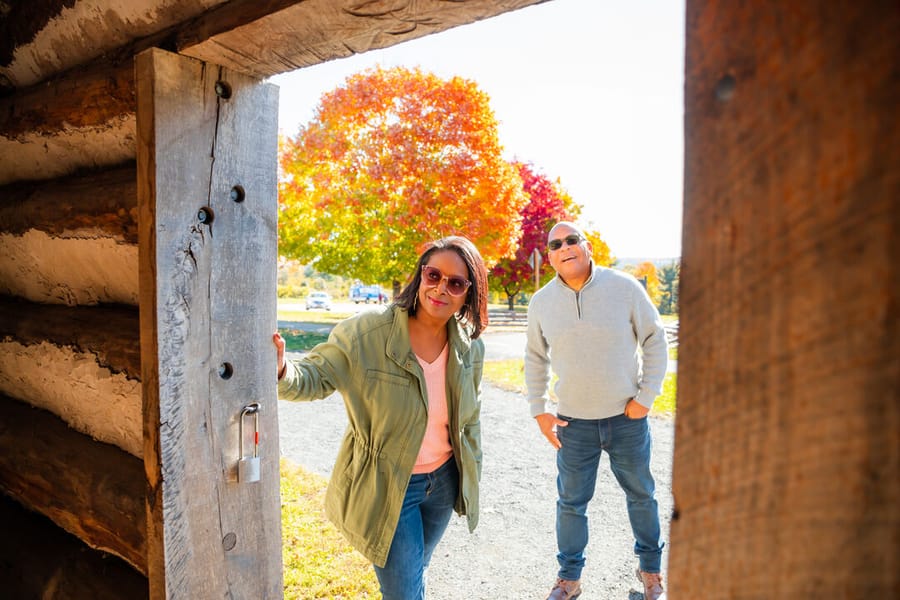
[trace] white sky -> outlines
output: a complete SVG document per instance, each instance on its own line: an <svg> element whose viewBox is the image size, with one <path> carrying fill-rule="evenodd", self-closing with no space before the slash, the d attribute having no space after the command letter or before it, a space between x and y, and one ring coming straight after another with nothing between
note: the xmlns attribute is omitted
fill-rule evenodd
<svg viewBox="0 0 900 600"><path fill-rule="evenodd" d="M683 136L684 0L631 0L624 2L589 0L554 0L384 49L329 62L275 77L271 81L280 87L279 129L289 136L310 120L322 94L337 87L350 75L375 65L418 67L444 77L458 75L475 81L491 98L491 105L500 123L500 139L508 158L532 163L538 171L561 184L583 208L580 223L598 230L616 257L680 257L683 183Z"/></svg>

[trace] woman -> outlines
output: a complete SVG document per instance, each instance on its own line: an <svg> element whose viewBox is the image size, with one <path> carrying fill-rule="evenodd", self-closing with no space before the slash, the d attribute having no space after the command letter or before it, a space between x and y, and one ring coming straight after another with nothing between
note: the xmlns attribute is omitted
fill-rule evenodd
<svg viewBox="0 0 900 600"><path fill-rule="evenodd" d="M431 243L419 258L413 277L392 305L361 313L338 324L325 343L318 345L300 361L285 362L284 341L276 332L274 339L278 352L279 396L289 400L311 400L339 391L343 397L349 422L325 497L326 513L355 548L372 562L385 600L416 600L425 598L424 575L435 547L443 535L453 511L467 516L470 532L478 521L478 484L481 472L480 403L478 395L483 365L484 345L478 337L487 325L487 273L479 253L467 238L452 236Z"/></svg>

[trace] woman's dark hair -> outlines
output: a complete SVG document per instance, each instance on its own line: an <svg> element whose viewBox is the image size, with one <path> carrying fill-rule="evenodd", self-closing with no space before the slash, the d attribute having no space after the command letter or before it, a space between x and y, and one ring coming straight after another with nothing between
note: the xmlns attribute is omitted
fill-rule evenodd
<svg viewBox="0 0 900 600"><path fill-rule="evenodd" d="M415 316L417 309L416 300L422 277L422 268L434 253L442 251L453 251L464 261L468 271L468 277L472 284L467 290L464 304L457 314L457 318L469 331L470 339L477 339L488 324L487 301L487 271L481 256L474 244L465 237L457 236L450 236L428 243L417 263L411 279L395 299L394 304L407 311L410 316Z"/></svg>

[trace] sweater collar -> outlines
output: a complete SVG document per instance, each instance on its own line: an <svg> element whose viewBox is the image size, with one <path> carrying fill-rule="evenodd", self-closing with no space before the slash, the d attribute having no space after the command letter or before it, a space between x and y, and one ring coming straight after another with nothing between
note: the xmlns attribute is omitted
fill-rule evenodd
<svg viewBox="0 0 900 600"><path fill-rule="evenodd" d="M579 291L583 290L590 286L594 280L596 274L600 271L601 267L596 267L591 259L590 266L590 272L587 279ZM570 286L557 273L555 278L560 286L573 292L574 293L579 293Z"/></svg>

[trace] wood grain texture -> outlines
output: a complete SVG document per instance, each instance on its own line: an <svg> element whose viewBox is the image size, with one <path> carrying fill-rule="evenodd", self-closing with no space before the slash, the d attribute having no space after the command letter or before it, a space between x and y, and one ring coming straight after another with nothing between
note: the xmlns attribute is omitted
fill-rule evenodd
<svg viewBox="0 0 900 600"><path fill-rule="evenodd" d="M146 570L146 528L145 497L146 489L141 461L112 445L99 443L75 431L54 415L0 394L0 487L5 493L33 511L43 514L90 546L120 556L143 574Z"/></svg>
<svg viewBox="0 0 900 600"><path fill-rule="evenodd" d="M277 88L220 68L154 49L139 55L136 66L138 89L138 190L140 219L141 325L145 411L145 469L151 490L148 503L149 573L151 597L282 597L277 405L274 352L271 337L275 323ZM250 402L261 402L262 480L255 484L235 483L239 413ZM232 91L228 100L216 97L215 82L225 81ZM243 202L232 201L231 192L236 185L245 191ZM219 378L220 365L230 364L233 375L228 379ZM198 211L205 206L214 218L199 222Z"/></svg>
<svg viewBox="0 0 900 600"><path fill-rule="evenodd" d="M133 162L109 170L45 181L32 181L0 186L0 233L22 234L32 229L45 232L55 237L77 237L77 231L91 232L94 236L101 232L111 238L124 243L137 244L137 221L136 168Z"/></svg>
<svg viewBox="0 0 900 600"><path fill-rule="evenodd" d="M302 2L258 1L247 0L231 3L208 13L178 32L177 47L179 53L224 66L248 74L264 77L375 49L379 49L539 3L546 0L470 0L460 1L428 0L309 0Z"/></svg>
<svg viewBox="0 0 900 600"><path fill-rule="evenodd" d="M139 379L141 372L139 337L139 319L137 307L106 305L95 307L72 307L32 303L5 296L0 296L0 338L15 341L27 345L49 342L59 346L69 346L79 351L95 355L99 364L115 373L123 373L132 379Z"/></svg>
<svg viewBox="0 0 900 600"><path fill-rule="evenodd" d="M891 2L826 3L812 2L734 4L689 0L687 13L685 183L678 397L673 489L678 515L672 520L669 588L671 600L816 597L853 598L900 597L900 408L896 389L900 388L900 174L897 170L900 36L900 9Z"/></svg>
<svg viewBox="0 0 900 600"><path fill-rule="evenodd" d="M4 535L0 536L0 579L3 583L3 597L12 599L77 600L140 600L149 596L147 579L123 561L112 555L92 549L39 514L28 510L7 497L0 494L0 520L3 524Z"/></svg>

